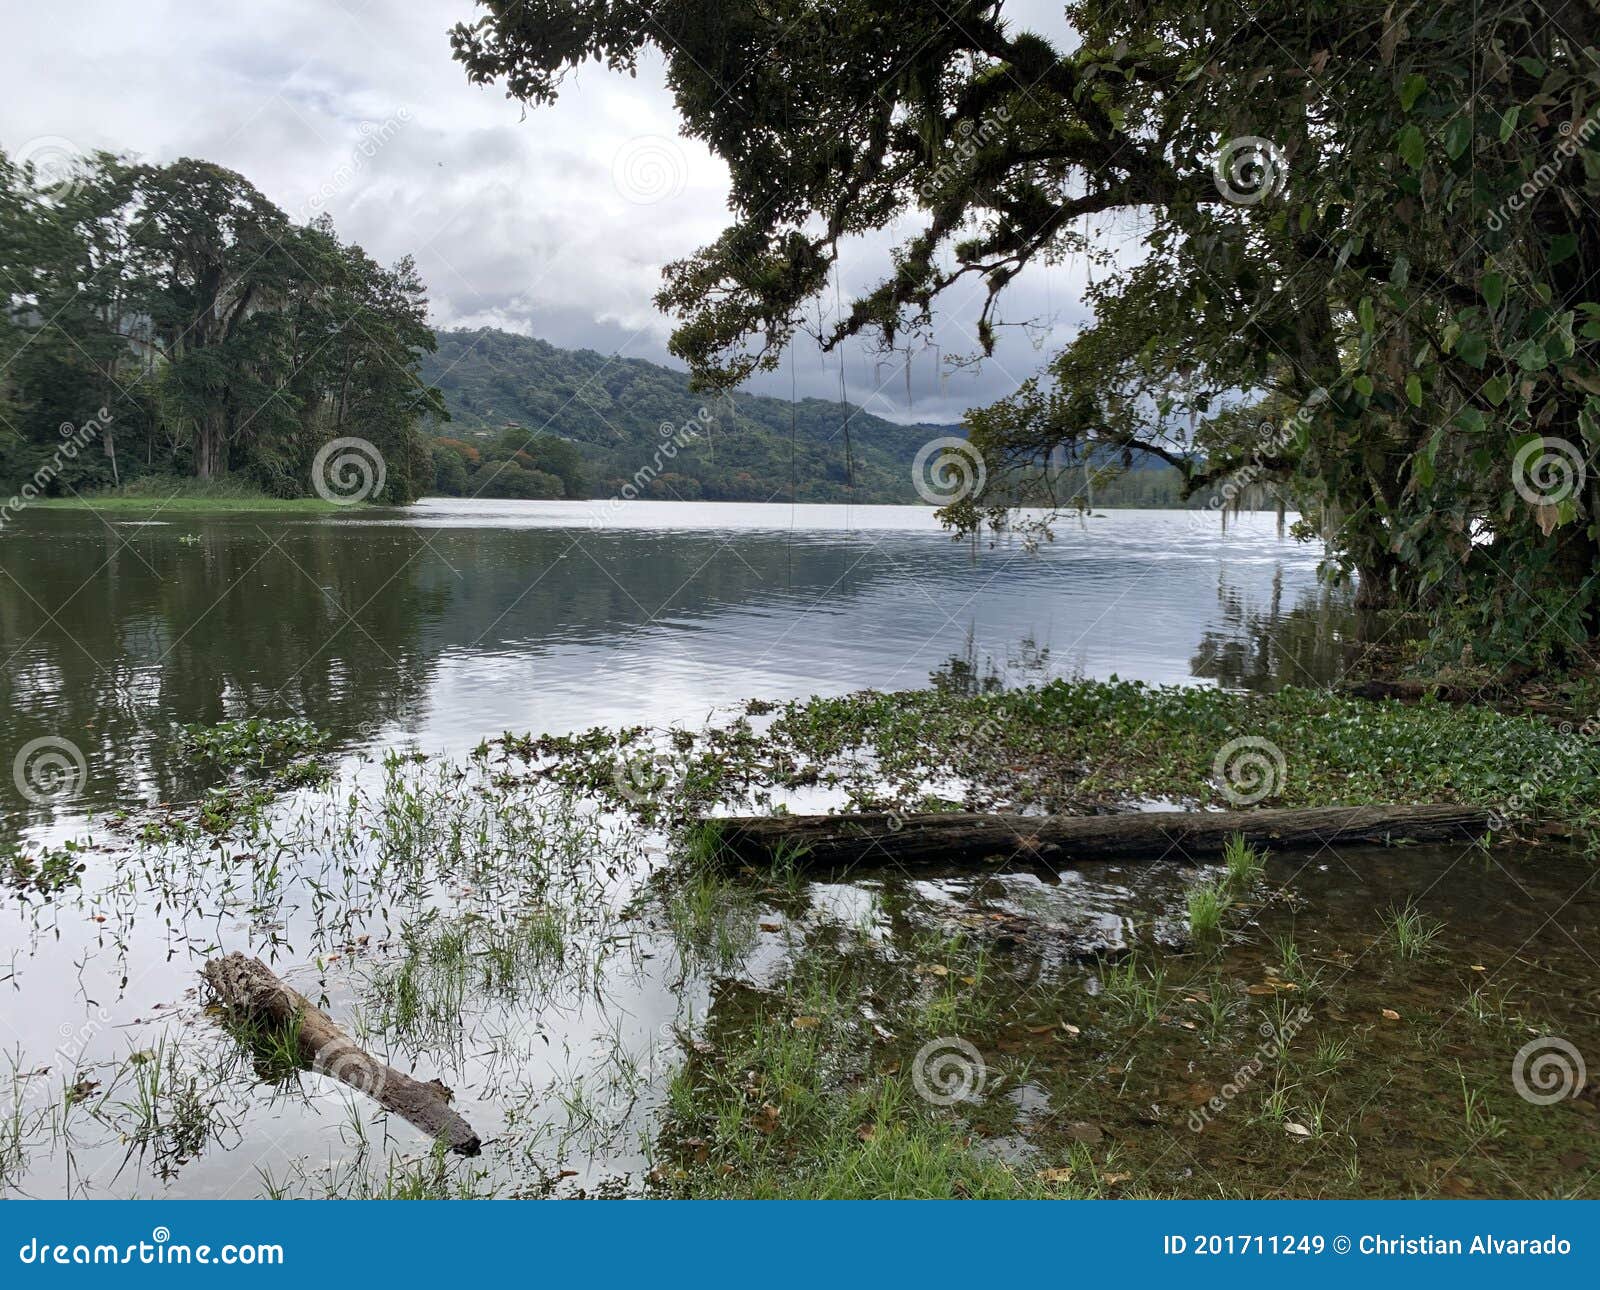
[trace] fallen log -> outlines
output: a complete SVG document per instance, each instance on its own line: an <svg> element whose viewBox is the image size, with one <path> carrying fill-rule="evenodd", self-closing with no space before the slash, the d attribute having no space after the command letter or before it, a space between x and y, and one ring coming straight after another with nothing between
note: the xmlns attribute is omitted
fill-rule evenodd
<svg viewBox="0 0 1600 1290"><path fill-rule="evenodd" d="M1232 835L1240 835L1249 844L1280 850L1317 848L1331 844L1464 840L1483 835L1487 827L1486 811L1458 805L1402 805L1210 812L1139 812L1094 816L1026 816L1011 814L935 813L900 816L883 813L722 818L706 821L718 827L720 844L735 857L749 862L770 858L779 847L811 866L862 864L914 865L990 859L1059 862L1141 859L1196 859L1221 853Z"/></svg>
<svg viewBox="0 0 1600 1290"><path fill-rule="evenodd" d="M300 1058L307 1067L330 1076L363 1093L458 1154L477 1155L482 1144L463 1117L448 1106L449 1091L437 1082L422 1083L369 1055L323 1012L258 960L236 952L207 961L201 973L218 1001L239 1021L294 1030Z"/></svg>

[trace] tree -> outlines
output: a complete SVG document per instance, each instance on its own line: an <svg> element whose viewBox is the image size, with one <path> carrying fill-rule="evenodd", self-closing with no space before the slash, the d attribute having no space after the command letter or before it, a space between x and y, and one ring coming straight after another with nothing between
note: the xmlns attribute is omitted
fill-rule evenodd
<svg viewBox="0 0 1600 1290"><path fill-rule="evenodd" d="M1589 459L1599 446L1600 232L1600 15L1580 0L1493 9L1454 0L1424 7L1327 0L1267 8L1225 0L1075 0L1065 10L1078 42L1070 48L1008 24L1000 0L971 0L928 10L863 0L703 4L480 0L488 15L452 34L468 76L534 104L555 98L567 74L593 58L632 72L647 45L660 49L686 131L728 162L733 223L713 244L669 269L658 301L680 318L673 345L707 383L726 383L773 364L830 280L843 239L896 225L911 227L882 280L821 332L825 346L870 331L887 344L929 322L938 297L959 282L983 285L980 346L990 349L1005 289L1030 262L1093 256L1105 270L1093 295L1097 319L1031 388L972 419L972 440L990 465L988 490L948 514L965 527L999 516L1023 471L1037 471L1052 453L1147 452L1169 460L1194 487L1226 487L1243 468L1291 485L1330 547L1330 569L1358 575L1366 609L1422 612L1442 653L1513 666L1580 654L1600 626L1600 486ZM1112 260L1083 217L1114 213L1141 221L1144 258L1131 268Z"/></svg>

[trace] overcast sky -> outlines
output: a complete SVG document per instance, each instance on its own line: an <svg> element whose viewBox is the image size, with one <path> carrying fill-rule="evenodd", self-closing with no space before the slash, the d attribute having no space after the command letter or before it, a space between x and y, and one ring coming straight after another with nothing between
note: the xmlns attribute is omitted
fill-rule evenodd
<svg viewBox="0 0 1600 1290"><path fill-rule="evenodd" d="M238 169L297 220L330 210L341 233L386 263L412 253L427 283L436 326L496 326L566 345L666 362L670 322L651 305L662 265L712 240L725 224L726 171L697 141L682 139L658 62L633 79L591 66L572 79L559 104L526 113L497 87L473 88L449 53L448 28L476 14L470 0L266 0L240 6L197 0L70 0L28 5L9 0L0 21L0 145L12 154L105 148L160 162L190 155ZM1007 296L1006 319L1053 321L1053 331L1006 327L997 357L976 371L953 371L936 357L973 351L978 290L964 286L944 304L936 345L912 355L909 403L903 354L891 360L857 347L843 361L848 397L896 420L947 421L1016 387L1082 322L1080 265L1031 269ZM841 361L801 342L793 372L801 396L838 397ZM883 272L885 240L850 248L841 272L845 297ZM1063 28L1058 4L1034 0L1006 6L1016 23L1054 34ZM787 366L755 387L787 396L791 377Z"/></svg>

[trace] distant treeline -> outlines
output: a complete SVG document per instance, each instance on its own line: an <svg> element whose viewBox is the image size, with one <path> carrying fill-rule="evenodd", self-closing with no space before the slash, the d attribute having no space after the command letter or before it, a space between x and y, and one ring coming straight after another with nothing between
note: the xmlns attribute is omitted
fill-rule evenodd
<svg viewBox="0 0 1600 1290"><path fill-rule="evenodd" d="M443 412L442 402L418 377L420 356L434 346L421 282L409 257L387 269L338 236L326 215L298 225L243 177L218 165L187 159L164 166L133 164L103 153L85 161L74 176L42 189L40 178L0 153L0 478L14 488L29 480L43 493L93 490L156 475L240 481L275 496L305 495L318 449L343 435L365 438L383 455L386 482L380 500L407 502L433 487L433 461L418 428L422 414Z"/></svg>

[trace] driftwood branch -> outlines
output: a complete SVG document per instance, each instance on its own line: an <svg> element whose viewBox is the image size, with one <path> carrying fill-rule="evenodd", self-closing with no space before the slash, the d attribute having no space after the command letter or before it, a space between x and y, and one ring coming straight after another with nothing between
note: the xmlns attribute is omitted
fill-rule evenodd
<svg viewBox="0 0 1600 1290"><path fill-rule="evenodd" d="M904 865L991 860L1070 862L1082 860L1196 859L1221 853L1232 835L1240 835L1248 843L1277 850L1305 849L1338 844L1466 840L1482 835L1488 826L1485 811L1455 804L1258 810L1235 812L1141 812L1087 817L1001 814L936 813L901 816L881 813L727 818L708 822L719 827L722 846L747 862L768 859L780 848L799 855L800 863L821 866L873 863Z"/></svg>
<svg viewBox="0 0 1600 1290"><path fill-rule="evenodd" d="M216 998L234 1017L255 1024L295 1029L300 1059L307 1067L337 1079L369 1097L459 1154L474 1155L481 1149L480 1140L462 1116L449 1107L448 1092L438 1082L422 1083L369 1055L324 1013L257 959L236 952L207 961L201 972Z"/></svg>

